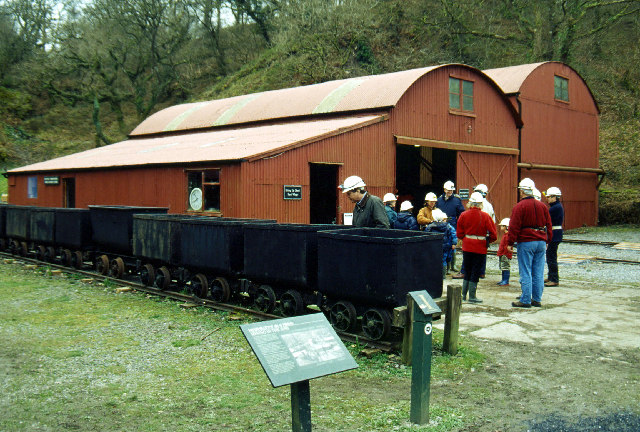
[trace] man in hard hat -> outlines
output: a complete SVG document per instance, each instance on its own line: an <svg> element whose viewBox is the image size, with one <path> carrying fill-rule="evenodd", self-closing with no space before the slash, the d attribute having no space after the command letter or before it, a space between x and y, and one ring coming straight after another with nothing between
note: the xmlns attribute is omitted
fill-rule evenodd
<svg viewBox="0 0 640 432"><path fill-rule="evenodd" d="M414 230L419 230L419 227L415 217L413 216L412 212L413 206L410 201L406 200L401 203L400 211L397 216L396 224L394 227L395 229Z"/></svg>
<svg viewBox="0 0 640 432"><path fill-rule="evenodd" d="M486 185L481 183L474 187L474 192L479 192L482 196L484 200L483 204L482 209L485 213L489 214L493 221L496 222L495 213L492 204L487 200L488 188Z"/></svg>
<svg viewBox="0 0 640 432"><path fill-rule="evenodd" d="M418 213L417 217L417 221L421 228L421 229L425 229L427 225L431 224L434 220L432 213L436 207L437 197L435 193L431 192L426 194L424 207L422 207Z"/></svg>
<svg viewBox="0 0 640 432"><path fill-rule="evenodd" d="M551 187L546 191L545 196L549 205L549 212L551 217L552 227L552 238L547 248L546 254L546 258L548 269L548 277L545 281L545 286L559 286L559 279L557 257L558 244L562 241L563 235L564 210L560 201L561 193L560 189L556 187Z"/></svg>
<svg viewBox="0 0 640 432"><path fill-rule="evenodd" d="M437 199L436 206L438 208L447 214L448 218L448 223L452 225L455 229L457 226L457 222L458 218L465 210L461 200L458 196L454 194L455 186L453 182L449 180L443 184L444 193ZM449 265L450 270L455 272L456 255L454 251L452 259ZM455 278L463 278L463 274L459 273L453 276Z"/></svg>
<svg viewBox="0 0 640 432"><path fill-rule="evenodd" d="M355 205L353 213L353 226L358 227L385 228L390 227L388 218L382 200L378 197L371 195L367 192L365 182L359 176L349 176L339 187Z"/></svg>
<svg viewBox="0 0 640 432"><path fill-rule="evenodd" d="M514 243L518 244L517 254L522 294L516 302L512 302L512 307L528 308L532 306L541 307L541 302L544 286L544 273L546 246L551 240L552 230L552 223L548 209L544 204L533 197L535 185L532 179L524 178L518 185L521 200L514 206L510 219L508 233L508 247L512 252Z"/></svg>
<svg viewBox="0 0 640 432"><path fill-rule="evenodd" d="M469 292L469 302L476 303L480 303L483 301L475 296L478 282L484 265L486 261L486 256L488 244L494 242L497 238L497 233L495 224L488 214L482 211L482 206L484 199L480 193L474 191L469 198L469 209L460 215L457 226L456 232L457 238L462 240L463 258L463 265L465 269L462 291L462 297L465 301Z"/></svg>
<svg viewBox="0 0 640 432"><path fill-rule="evenodd" d="M395 209L396 207L397 198L395 194L391 193L386 193L383 198L383 202L385 206L386 213L389 220L390 228L394 228L394 225L397 220L397 213Z"/></svg>
<svg viewBox="0 0 640 432"><path fill-rule="evenodd" d="M456 231L447 221L447 215L439 209L435 208L432 212L433 222L425 227L425 232L439 233L443 235L443 281L446 277L447 263L451 261L451 258L457 247L457 240Z"/></svg>

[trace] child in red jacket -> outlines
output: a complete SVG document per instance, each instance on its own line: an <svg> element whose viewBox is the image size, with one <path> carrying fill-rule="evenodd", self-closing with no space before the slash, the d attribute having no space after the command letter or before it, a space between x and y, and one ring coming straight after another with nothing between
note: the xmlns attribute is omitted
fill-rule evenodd
<svg viewBox="0 0 640 432"><path fill-rule="evenodd" d="M499 268L502 272L502 280L496 284L498 285L503 286L509 286L510 270L510 261L512 258L512 253L508 247L508 230L510 219L505 217L499 224L502 233L502 237L497 254L499 258Z"/></svg>

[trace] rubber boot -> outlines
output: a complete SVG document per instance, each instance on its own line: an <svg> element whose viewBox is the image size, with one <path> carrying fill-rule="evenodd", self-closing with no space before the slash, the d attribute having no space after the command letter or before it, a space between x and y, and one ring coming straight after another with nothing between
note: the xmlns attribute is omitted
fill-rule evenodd
<svg viewBox="0 0 640 432"><path fill-rule="evenodd" d="M497 285L504 286L509 286L510 271L508 270L503 270L502 273L502 279L501 281L497 283Z"/></svg>
<svg viewBox="0 0 640 432"><path fill-rule="evenodd" d="M456 268L455 270L456 259L456 255L455 250L452 255L452 257L450 263L450 268L453 273L457 272Z"/></svg>
<svg viewBox="0 0 640 432"><path fill-rule="evenodd" d="M469 302L472 303L482 303L482 300L476 297L477 283L478 282L470 282L468 283L469 295Z"/></svg>
<svg viewBox="0 0 640 432"><path fill-rule="evenodd" d="M462 300L465 301L466 301L467 297L467 293L469 289L469 281L465 280L463 280L462 291Z"/></svg>
<svg viewBox="0 0 640 432"><path fill-rule="evenodd" d="M443 274L442 272L443 280L447 279L446 278L447 270L447 265L445 265L447 264L443 265Z"/></svg>

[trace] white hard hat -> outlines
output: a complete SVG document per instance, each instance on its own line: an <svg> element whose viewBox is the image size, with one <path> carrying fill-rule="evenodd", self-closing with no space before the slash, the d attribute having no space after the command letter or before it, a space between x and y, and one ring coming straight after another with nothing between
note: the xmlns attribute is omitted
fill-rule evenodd
<svg viewBox="0 0 640 432"><path fill-rule="evenodd" d="M397 197L392 193L386 193L383 198L383 202L397 201Z"/></svg>
<svg viewBox="0 0 640 432"><path fill-rule="evenodd" d="M413 208L413 206L411 202L407 200L402 202L400 207L400 211L405 211L409 210Z"/></svg>
<svg viewBox="0 0 640 432"><path fill-rule="evenodd" d="M432 212L432 216L435 221L440 222L447 220L448 218L447 214L442 211L443 210L438 209L434 209Z"/></svg>
<svg viewBox="0 0 640 432"><path fill-rule="evenodd" d="M484 199L481 193L477 192L473 192L475 193L472 193L469 199L469 202L472 203L483 203L484 201Z"/></svg>
<svg viewBox="0 0 640 432"><path fill-rule="evenodd" d="M538 189L534 187L532 193L532 194L536 200L541 200L541 193Z"/></svg>
<svg viewBox="0 0 640 432"><path fill-rule="evenodd" d="M431 192L428 192L425 197L425 201L437 201L437 197L435 193Z"/></svg>
<svg viewBox="0 0 640 432"><path fill-rule="evenodd" d="M535 187L535 183L529 178L525 178L520 181L518 188L522 190L524 192L530 195Z"/></svg>
<svg viewBox="0 0 640 432"><path fill-rule="evenodd" d="M444 183L443 189L446 190L455 190L455 186L453 182L449 180Z"/></svg>
<svg viewBox="0 0 640 432"><path fill-rule="evenodd" d="M477 184L479 185L475 186L474 191L476 191L480 192L484 195L488 193L488 187L484 184Z"/></svg>
<svg viewBox="0 0 640 432"><path fill-rule="evenodd" d="M551 187L546 191L545 195L548 196L554 196L558 197L561 196L561 191L559 188L555 187Z"/></svg>
<svg viewBox="0 0 640 432"><path fill-rule="evenodd" d="M365 182L358 176L350 176L345 179L345 180L343 184L339 186L343 193L345 193L354 189L364 187L366 186Z"/></svg>
<svg viewBox="0 0 640 432"><path fill-rule="evenodd" d="M508 227L510 222L510 218L505 218L501 220L499 224L501 226L506 226Z"/></svg>

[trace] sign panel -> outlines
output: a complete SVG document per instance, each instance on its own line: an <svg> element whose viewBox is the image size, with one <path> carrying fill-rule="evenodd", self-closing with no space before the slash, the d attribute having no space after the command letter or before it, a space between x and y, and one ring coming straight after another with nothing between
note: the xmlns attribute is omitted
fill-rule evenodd
<svg viewBox="0 0 640 432"><path fill-rule="evenodd" d="M45 176L44 179L44 184L47 185L58 185L59 183L59 176Z"/></svg>
<svg viewBox="0 0 640 432"><path fill-rule="evenodd" d="M240 328L274 387L295 383L352 369L359 367L326 318L322 313L242 325Z"/></svg>
<svg viewBox="0 0 640 432"><path fill-rule="evenodd" d="M301 200L302 198L302 186L296 185L284 185L283 195L283 199L288 200Z"/></svg>
<svg viewBox="0 0 640 432"><path fill-rule="evenodd" d="M416 304L420 309L424 315L431 315L435 313L440 313L441 310L426 290L421 291L414 291L409 293Z"/></svg>
<svg viewBox="0 0 640 432"><path fill-rule="evenodd" d="M459 189L458 192L458 194L461 200L468 200L470 196L469 191L471 190L467 189Z"/></svg>
<svg viewBox="0 0 640 432"><path fill-rule="evenodd" d="M343 224L346 225L353 225L353 213L344 213L343 216Z"/></svg>

